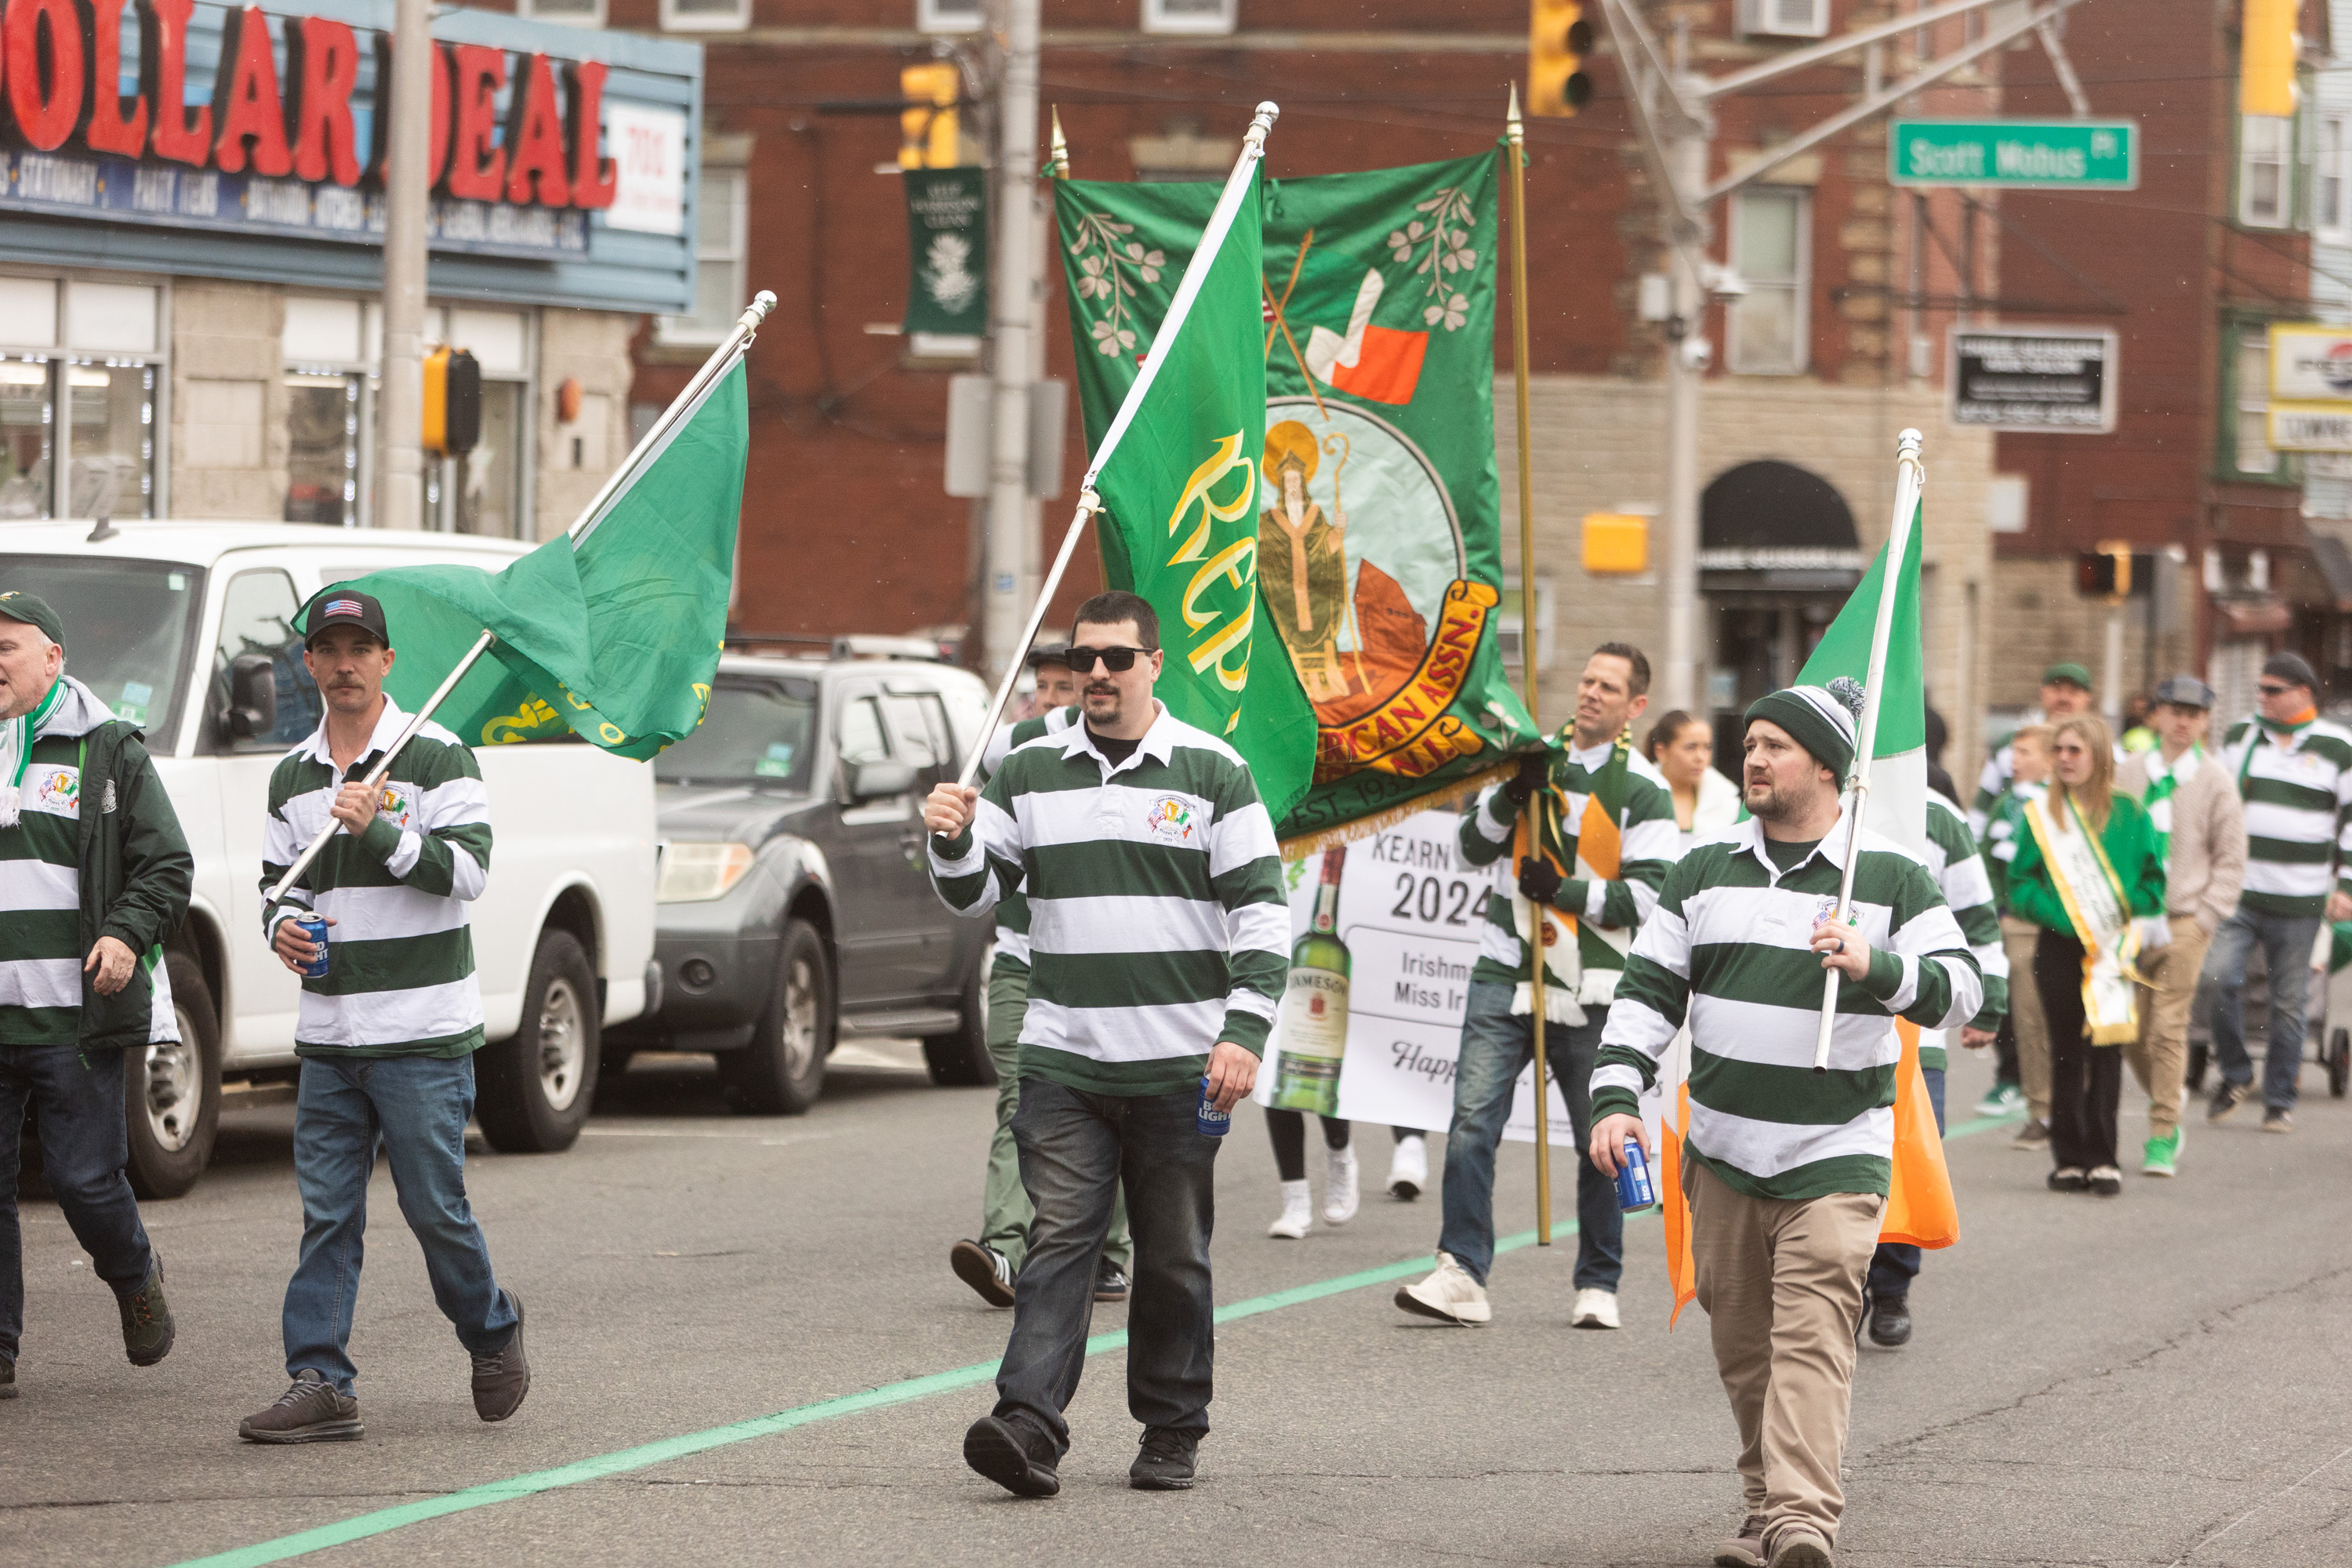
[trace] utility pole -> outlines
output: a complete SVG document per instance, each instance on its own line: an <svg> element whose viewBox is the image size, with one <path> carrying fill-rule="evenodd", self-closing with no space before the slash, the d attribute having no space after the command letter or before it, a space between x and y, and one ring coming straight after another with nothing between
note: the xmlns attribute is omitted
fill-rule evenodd
<svg viewBox="0 0 2352 1568"><path fill-rule="evenodd" d="M430 26L430 0L396 0L385 191L386 220L383 261L383 316L374 451L375 507L373 521L376 527L416 530L425 526L422 437L423 405L423 331L426 286L430 89L434 65Z"/></svg>
<svg viewBox="0 0 2352 1568"><path fill-rule="evenodd" d="M1706 362L1701 352L1706 293L1699 272L1706 236L1703 224L1690 236L1675 233L1678 219L1669 207L1666 236L1673 301L1665 358L1665 534L1661 587L1664 636L1662 703L1694 713L1702 711L1698 689L1700 606L1698 602L1696 556L1699 539L1699 463L1700 392ZM1704 122L1669 114L1666 159L1680 189L1702 186L1707 171L1709 137Z"/></svg>
<svg viewBox="0 0 2352 1568"><path fill-rule="evenodd" d="M1029 407L1034 368L1037 237L1035 198L1041 0L993 0L991 16L999 47L994 256L990 282L993 388L991 457L983 563L983 645L990 677L1000 677L1016 655L1027 609L1022 590L1034 556L1026 542L1034 525L1028 486Z"/></svg>

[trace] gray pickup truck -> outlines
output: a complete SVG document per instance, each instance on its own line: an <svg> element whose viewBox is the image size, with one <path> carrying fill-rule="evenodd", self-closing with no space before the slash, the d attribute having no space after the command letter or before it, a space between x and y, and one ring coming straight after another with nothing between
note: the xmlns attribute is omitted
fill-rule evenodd
<svg viewBox="0 0 2352 1568"><path fill-rule="evenodd" d="M936 782L952 779L985 717L989 693L974 676L944 664L907 658L722 658L704 723L656 761L660 857L655 956L662 976L658 1010L604 1032L604 1071L614 1072L638 1049L713 1053L730 1105L745 1114L800 1114L818 1099L833 1046L843 1037L919 1037L934 1082L965 1085L994 1080L985 1044L985 962L992 928L954 917L932 891L925 859L919 802Z"/></svg>

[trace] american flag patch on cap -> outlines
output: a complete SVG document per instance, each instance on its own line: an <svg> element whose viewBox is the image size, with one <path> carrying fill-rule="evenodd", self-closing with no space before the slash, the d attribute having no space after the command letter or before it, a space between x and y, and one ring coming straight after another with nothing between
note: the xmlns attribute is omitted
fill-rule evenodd
<svg viewBox="0 0 2352 1568"><path fill-rule="evenodd" d="M323 616L331 617L341 615L359 616L362 613L361 605L356 599L341 598L330 601L324 605Z"/></svg>

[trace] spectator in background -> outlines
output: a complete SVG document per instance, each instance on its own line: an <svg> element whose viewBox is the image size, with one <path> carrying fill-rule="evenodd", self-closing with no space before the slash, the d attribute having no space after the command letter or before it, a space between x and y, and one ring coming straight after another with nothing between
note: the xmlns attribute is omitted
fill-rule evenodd
<svg viewBox="0 0 2352 1568"><path fill-rule="evenodd" d="M1924 709L1927 775L1929 787L1948 800L1957 803L1961 798L1956 782L1943 764L1942 756L1948 741L1948 731L1944 718L1931 704Z"/></svg>
<svg viewBox="0 0 2352 1568"><path fill-rule="evenodd" d="M2053 724L2063 718L2092 711L2094 693L2088 670L2079 663L2059 662L2047 668L2040 689L2041 708L2021 717L2020 730L2036 724ZM1980 773L1978 790L1969 808L1970 828L1981 837L1986 835L1991 812L2015 775L2011 746L2004 744L1989 758Z"/></svg>
<svg viewBox="0 0 2352 1568"><path fill-rule="evenodd" d="M2152 726L2151 713L2158 700L2144 693L2135 693L2126 700L2124 711L2124 731L2119 742L2121 754L2127 756L2156 750L2159 743L2159 731Z"/></svg>
<svg viewBox="0 0 2352 1568"><path fill-rule="evenodd" d="M2029 1115L2011 1142L2015 1147L2032 1151L2047 1147L2050 1108L2050 1047L2038 994L2030 978L2040 927L2011 910L2008 879L2024 828L2023 811L2046 793L2052 726L2035 723L2018 731L2010 744L2014 777L1995 807L1984 835L1986 869L1992 882L2011 980L2005 1032L2011 1041L2011 1060L2005 1075L1999 1068L1993 1091L1977 1107L1979 1114L1997 1115L2014 1110L2021 1098Z"/></svg>
<svg viewBox="0 0 2352 1568"><path fill-rule="evenodd" d="M1664 715L1651 729L1644 742L1644 755L1668 782L1682 849L1737 822L1741 806L1738 787L1713 767L1712 726L1678 709Z"/></svg>

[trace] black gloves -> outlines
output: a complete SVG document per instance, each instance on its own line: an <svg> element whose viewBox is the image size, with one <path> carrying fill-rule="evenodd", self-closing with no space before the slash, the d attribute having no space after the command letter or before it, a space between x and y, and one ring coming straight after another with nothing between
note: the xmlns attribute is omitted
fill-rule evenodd
<svg viewBox="0 0 2352 1568"><path fill-rule="evenodd" d="M1554 906L1564 884L1562 875L1544 859L1530 855L1519 861L1517 886L1520 893L1539 905Z"/></svg>
<svg viewBox="0 0 2352 1568"><path fill-rule="evenodd" d="M1517 773L1503 786L1503 793L1517 805L1523 807L1538 790L1547 785L1549 773L1549 756L1544 753L1530 753L1521 757Z"/></svg>

